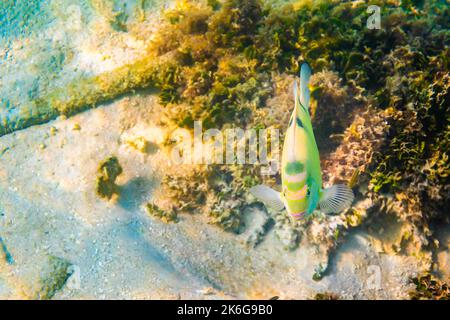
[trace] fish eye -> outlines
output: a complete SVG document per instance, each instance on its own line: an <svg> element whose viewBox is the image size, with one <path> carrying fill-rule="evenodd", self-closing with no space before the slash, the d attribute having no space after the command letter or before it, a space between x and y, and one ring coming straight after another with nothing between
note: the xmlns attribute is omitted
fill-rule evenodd
<svg viewBox="0 0 450 320"><path fill-rule="evenodd" d="M306 195L309 197L310 195L310 189L307 189Z"/></svg>

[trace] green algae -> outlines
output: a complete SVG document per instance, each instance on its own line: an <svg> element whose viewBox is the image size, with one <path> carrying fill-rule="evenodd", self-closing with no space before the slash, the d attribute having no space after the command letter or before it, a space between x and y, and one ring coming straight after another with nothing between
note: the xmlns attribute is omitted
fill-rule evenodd
<svg viewBox="0 0 450 320"><path fill-rule="evenodd" d="M411 300L450 300L450 288L448 284L436 278L429 274L420 275L411 279L411 282L416 286L415 290L409 293Z"/></svg>
<svg viewBox="0 0 450 320"><path fill-rule="evenodd" d="M314 296L314 300L340 300L339 296L331 292L324 292L322 293L318 293Z"/></svg>
<svg viewBox="0 0 450 320"><path fill-rule="evenodd" d="M41 274L39 283L40 287L37 293L35 298L41 300L48 300L52 299L57 292L62 289L71 275L70 267L73 265L65 259L59 257L53 256L49 256L48 261L48 267Z"/></svg>
<svg viewBox="0 0 450 320"><path fill-rule="evenodd" d="M172 200L172 205L178 212L192 214L200 213L204 214L210 218L210 222L229 232L238 233L242 232L244 225L243 209L248 205L246 198L249 188L260 181L259 177L259 168L253 165L233 166L228 166L215 164L204 167L202 166L196 167L188 173L182 176L168 173L163 179L162 184L164 191L164 196Z"/></svg>
<svg viewBox="0 0 450 320"><path fill-rule="evenodd" d="M152 216L160 219L164 222L166 223L173 222L177 222L177 214L175 210L163 210L156 205L152 203L147 203L146 205L146 209L148 213Z"/></svg>
<svg viewBox="0 0 450 320"><path fill-rule="evenodd" d="M99 196L107 199L111 199L114 194L119 194L119 188L115 183L117 176L121 174L123 170L116 156L112 156L103 161L99 166L98 170L98 174L96 185L96 191Z"/></svg>
<svg viewBox="0 0 450 320"><path fill-rule="evenodd" d="M326 275L327 271L329 271L328 266L324 266L320 263L315 269L315 271L312 277L312 278L314 281L318 281L322 280L325 275Z"/></svg>

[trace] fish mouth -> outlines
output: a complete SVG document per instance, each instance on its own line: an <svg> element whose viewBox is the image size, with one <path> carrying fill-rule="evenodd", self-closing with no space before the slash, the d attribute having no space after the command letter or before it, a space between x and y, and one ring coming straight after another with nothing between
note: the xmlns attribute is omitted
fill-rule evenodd
<svg viewBox="0 0 450 320"><path fill-rule="evenodd" d="M296 213L292 213L291 216L296 220L301 220L305 215L306 211L302 211L304 212Z"/></svg>

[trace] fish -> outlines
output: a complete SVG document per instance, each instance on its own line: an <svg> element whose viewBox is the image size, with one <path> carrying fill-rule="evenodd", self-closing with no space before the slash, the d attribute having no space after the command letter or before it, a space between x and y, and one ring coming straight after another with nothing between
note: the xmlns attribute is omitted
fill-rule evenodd
<svg viewBox="0 0 450 320"><path fill-rule="evenodd" d="M248 190L255 198L276 211L286 210L294 220L301 220L311 215L317 207L325 214L338 213L348 209L354 200L353 190L345 184L336 184L324 189L322 187L322 173L320 163L320 157L313 130L309 109L310 98L309 83L311 75L311 69L307 63L303 63L300 70L300 84L295 80L293 86L294 108L290 118L283 145L280 170L281 170L281 193L265 185L256 185Z"/></svg>

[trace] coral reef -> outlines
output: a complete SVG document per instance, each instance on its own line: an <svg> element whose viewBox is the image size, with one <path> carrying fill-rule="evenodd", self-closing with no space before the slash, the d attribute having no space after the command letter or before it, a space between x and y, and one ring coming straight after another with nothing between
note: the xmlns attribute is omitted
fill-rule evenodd
<svg viewBox="0 0 450 320"><path fill-rule="evenodd" d="M178 172L171 173L167 173L162 182L162 192L170 201L167 209L188 213L202 213L209 216L211 223L219 225L225 230L240 233L244 225L244 218L243 214L244 208L248 205L247 196L247 190L254 182L258 175L257 170L259 169L251 165L238 166L214 165L206 166L198 166L190 172L182 174Z"/></svg>
<svg viewBox="0 0 450 320"><path fill-rule="evenodd" d="M340 3L331 1L295 6L290 5L265 11L257 0L243 3L228 0L218 12L203 8L203 14L177 9L170 14L173 30L164 32L174 40L163 51L177 50L180 67L170 79L176 80L162 98L162 103L177 103L178 107L170 109L166 115L178 125L191 127L194 119L202 119L207 126L221 127L229 123L242 126L279 125L275 119L282 119L290 114L278 102L288 106L288 98L281 93L282 82L277 74L296 74L301 60L308 60L316 72L312 82L312 95L315 101L311 110L323 161L325 184L343 181L351 182L358 194L358 201L352 209L338 217L323 217L310 221L306 231L312 241L319 244L328 243L326 251L332 250L349 228L360 226L367 217L375 218L373 212L392 213L409 226L403 229L402 242L412 242L415 252L426 249L432 234L429 227L431 220L442 219L447 223L444 209L448 202L448 185L445 180L449 171L447 158L448 142L448 65L446 61L448 38L448 23L440 17L448 15L448 7L436 2L430 2L412 10L397 7L394 3L381 1L384 28L377 30L363 28L366 16L364 3ZM227 229L239 230L237 211L220 206L220 210L209 209L208 212L220 212L219 224L224 225L222 220L235 222L225 224ZM222 174L222 179L229 187L238 184L226 174ZM209 178L197 174L194 180L203 181ZM188 194L178 194L176 198L190 199ZM227 203L223 200L210 200L205 203ZM208 199L217 199L218 195L209 194ZM195 194L199 188L186 188ZM261 178L255 170L255 182ZM193 26L201 26L197 32ZM233 195L239 199L239 191ZM320 269L326 270L326 262ZM288 230L298 229L291 225Z"/></svg>
<svg viewBox="0 0 450 320"><path fill-rule="evenodd" d="M119 194L119 188L115 183L117 176L121 174L123 170L116 156L111 156L102 162L99 166L98 171L99 175L97 178L96 187L96 191L99 196L107 199L111 199L114 194Z"/></svg>

